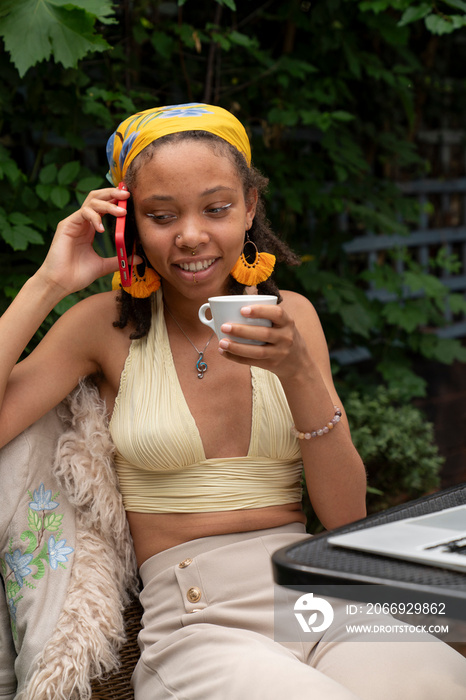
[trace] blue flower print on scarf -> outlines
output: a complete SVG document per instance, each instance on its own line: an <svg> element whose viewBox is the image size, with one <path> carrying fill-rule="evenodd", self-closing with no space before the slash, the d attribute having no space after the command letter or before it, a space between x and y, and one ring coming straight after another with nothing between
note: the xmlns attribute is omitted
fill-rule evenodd
<svg viewBox="0 0 466 700"><path fill-rule="evenodd" d="M124 140L121 151L119 157L119 165L121 170L123 170L123 166L128 153L139 134L139 131L137 131L132 133Z"/></svg>
<svg viewBox="0 0 466 700"><path fill-rule="evenodd" d="M205 105L194 103L188 103L183 105L179 105L179 108L171 110L162 111L156 115L159 118L184 117L194 117L201 116L205 114L214 114L211 110L206 109Z"/></svg>
<svg viewBox="0 0 466 700"><path fill-rule="evenodd" d="M195 117L214 112L207 109L204 105L195 103L188 103L184 105L180 105L175 109L170 109L158 111L152 114L148 114L139 124L139 130L132 132L124 139L119 158L119 165L121 170L123 170L123 166L126 159L127 155L140 133L140 128L154 119L162 119L174 117ZM114 145L115 134L109 140L107 144L107 157L110 150L110 158L112 157Z"/></svg>
<svg viewBox="0 0 466 700"><path fill-rule="evenodd" d="M64 563L68 561L67 556L74 551L72 547L66 547L66 539L63 539L56 543L55 537L51 536L48 542L48 548L49 562L52 569L56 570L59 562Z"/></svg>
<svg viewBox="0 0 466 700"><path fill-rule="evenodd" d="M13 549L13 538L10 538L9 548L0 559L0 570L4 580L6 596L10 613L11 626L14 640L18 640L17 627L17 621L18 605L24 596L23 592L25 588L33 590L37 588L37 582L41 580L48 569L55 571L60 568L66 569L64 564L69 561L68 557L75 550L71 547L66 545L66 538L60 539L63 532L62 521L64 516L54 511L60 506L56 499L60 493L53 494L41 483L33 493L28 492L30 500L27 515L28 528L24 530L20 536L20 540L25 543L24 547Z"/></svg>
<svg viewBox="0 0 466 700"><path fill-rule="evenodd" d="M106 149L106 153L109 164L112 160L113 156L114 144L116 136L116 132L114 132L109 138L107 142Z"/></svg>
<svg viewBox="0 0 466 700"><path fill-rule="evenodd" d="M20 588L23 586L23 578L32 573L31 569L28 565L33 558L33 554L22 554L20 549L16 549L11 556L9 553L5 553L5 559L12 571L16 580L16 581Z"/></svg>
<svg viewBox="0 0 466 700"><path fill-rule="evenodd" d="M52 491L50 490L45 491L44 483L40 483L39 489L35 490L34 489L33 500L29 505L30 508L35 511L52 510L56 508L59 504L52 500Z"/></svg>

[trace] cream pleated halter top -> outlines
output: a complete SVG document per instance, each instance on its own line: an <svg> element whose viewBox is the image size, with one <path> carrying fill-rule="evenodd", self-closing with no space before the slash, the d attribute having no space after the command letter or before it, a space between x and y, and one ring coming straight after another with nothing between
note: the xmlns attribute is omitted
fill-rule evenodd
<svg viewBox="0 0 466 700"><path fill-rule="evenodd" d="M206 460L200 435L182 392L174 364L164 319L162 289L153 297L151 330L145 338L132 341L120 382L119 390L109 428L116 448L115 462L121 492L126 510L145 513L186 513L246 509L300 502L302 495L301 479L302 463L298 441L291 434L292 417L280 382L274 374L258 368L251 368L253 403L250 445L247 456Z"/></svg>

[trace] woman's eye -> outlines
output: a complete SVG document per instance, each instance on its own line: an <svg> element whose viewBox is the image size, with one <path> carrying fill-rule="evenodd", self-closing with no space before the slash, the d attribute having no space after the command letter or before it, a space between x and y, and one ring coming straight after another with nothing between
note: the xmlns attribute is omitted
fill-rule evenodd
<svg viewBox="0 0 466 700"><path fill-rule="evenodd" d="M147 213L147 217L158 222L162 222L170 220L174 218L174 214L157 214L149 213L148 215Z"/></svg>
<svg viewBox="0 0 466 700"><path fill-rule="evenodd" d="M210 214L217 214L226 212L231 206L233 204L229 203L228 204L216 207L206 208L206 212Z"/></svg>

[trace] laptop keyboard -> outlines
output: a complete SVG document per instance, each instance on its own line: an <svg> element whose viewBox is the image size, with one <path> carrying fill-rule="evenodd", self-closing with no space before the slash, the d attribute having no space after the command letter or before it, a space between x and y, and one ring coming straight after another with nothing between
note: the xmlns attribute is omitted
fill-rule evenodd
<svg viewBox="0 0 466 700"><path fill-rule="evenodd" d="M458 538L460 539L455 539L435 545L431 546L425 547L426 550L433 550L438 549L444 552L466 555L466 538Z"/></svg>

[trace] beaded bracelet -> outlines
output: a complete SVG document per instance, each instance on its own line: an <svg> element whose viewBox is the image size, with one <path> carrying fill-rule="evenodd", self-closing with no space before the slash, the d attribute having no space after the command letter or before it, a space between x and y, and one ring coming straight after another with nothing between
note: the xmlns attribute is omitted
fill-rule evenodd
<svg viewBox="0 0 466 700"><path fill-rule="evenodd" d="M334 405L335 413L332 419L322 428L316 431L308 432L305 433L297 430L294 424L291 429L292 435L297 438L302 440L304 439L309 440L316 437L321 436L327 433L334 428L336 424L340 421L342 414L340 408Z"/></svg>

